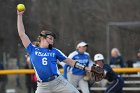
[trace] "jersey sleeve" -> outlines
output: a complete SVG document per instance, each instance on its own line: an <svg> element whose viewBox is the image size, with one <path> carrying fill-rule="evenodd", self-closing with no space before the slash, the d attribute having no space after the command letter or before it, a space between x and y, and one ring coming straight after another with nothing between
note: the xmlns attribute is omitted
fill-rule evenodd
<svg viewBox="0 0 140 93"><path fill-rule="evenodd" d="M113 73L113 71L111 67L107 64L104 64L103 69L104 67L105 74L108 75L111 73Z"/></svg>
<svg viewBox="0 0 140 93"><path fill-rule="evenodd" d="M88 67L92 67L94 63L95 65L95 62L94 62L90 59L89 58L89 62Z"/></svg>
<svg viewBox="0 0 140 93"><path fill-rule="evenodd" d="M56 49L56 56L57 58L60 62L66 59L67 57L65 54L60 51L61 50Z"/></svg>
<svg viewBox="0 0 140 93"><path fill-rule="evenodd" d="M92 60L89 53L88 54L89 58L89 62L88 67L94 66L92 65L96 63L93 61Z"/></svg>
<svg viewBox="0 0 140 93"><path fill-rule="evenodd" d="M74 52L70 53L68 57L68 58L73 59L74 56L78 54L75 50Z"/></svg>
<svg viewBox="0 0 140 93"><path fill-rule="evenodd" d="M67 57L70 58L72 59L74 55L72 53Z"/></svg>
<svg viewBox="0 0 140 93"><path fill-rule="evenodd" d="M32 51L33 51L34 47L31 42L27 47L26 49L25 47L26 53L27 51L30 55Z"/></svg>

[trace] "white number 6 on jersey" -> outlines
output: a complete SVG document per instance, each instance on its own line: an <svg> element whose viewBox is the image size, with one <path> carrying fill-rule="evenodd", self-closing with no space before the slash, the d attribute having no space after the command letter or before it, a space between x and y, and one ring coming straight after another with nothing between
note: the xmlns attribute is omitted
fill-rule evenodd
<svg viewBox="0 0 140 93"><path fill-rule="evenodd" d="M47 58L42 58L42 63L43 65L47 65Z"/></svg>

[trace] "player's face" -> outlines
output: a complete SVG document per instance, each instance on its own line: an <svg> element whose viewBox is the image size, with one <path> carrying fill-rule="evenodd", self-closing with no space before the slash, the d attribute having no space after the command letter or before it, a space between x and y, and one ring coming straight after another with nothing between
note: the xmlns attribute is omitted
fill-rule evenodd
<svg viewBox="0 0 140 93"><path fill-rule="evenodd" d="M138 54L137 52L137 57L140 58L140 51Z"/></svg>
<svg viewBox="0 0 140 93"><path fill-rule="evenodd" d="M47 40L48 44L52 44L53 46L54 42L54 37L50 35L49 34L46 38L46 42Z"/></svg>
<svg viewBox="0 0 140 93"><path fill-rule="evenodd" d="M84 53L87 49L87 46L82 46L78 48L78 50L80 53Z"/></svg>
<svg viewBox="0 0 140 93"><path fill-rule="evenodd" d="M96 65L97 63L101 68L102 66L102 69L104 64L102 60L98 60L100 61L96 61Z"/></svg>

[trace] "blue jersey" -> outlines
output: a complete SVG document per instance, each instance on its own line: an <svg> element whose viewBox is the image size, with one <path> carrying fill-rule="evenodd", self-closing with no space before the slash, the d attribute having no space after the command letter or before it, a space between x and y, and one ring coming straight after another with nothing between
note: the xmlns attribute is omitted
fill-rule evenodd
<svg viewBox="0 0 140 93"><path fill-rule="evenodd" d="M59 50L55 48L51 48L53 49L51 50L47 48L43 48L37 47L33 45L30 43L28 47L26 49L27 52L29 53L31 62L33 64L36 74L38 80L40 81L44 81L50 77L54 75L59 75L60 73L57 66L57 58L60 62L66 59L67 57Z"/></svg>
<svg viewBox="0 0 140 93"><path fill-rule="evenodd" d="M89 64L89 62L91 62L90 58L89 53L86 52L82 53L82 54L77 51L75 51L73 52L67 57L77 61L82 64L88 66ZM85 75L86 73L86 71L83 71L83 70L71 67L70 72L71 70L72 74L77 75ZM93 63L93 62L92 61L92 63Z"/></svg>

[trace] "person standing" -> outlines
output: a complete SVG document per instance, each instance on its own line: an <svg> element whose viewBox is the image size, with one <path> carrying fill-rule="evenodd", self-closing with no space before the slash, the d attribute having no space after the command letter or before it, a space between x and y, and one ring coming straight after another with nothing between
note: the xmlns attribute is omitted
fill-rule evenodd
<svg viewBox="0 0 140 93"><path fill-rule="evenodd" d="M42 30L38 38L39 46L39 47L33 45L30 40L28 36L26 35L24 26L23 21L23 15L24 11L19 12L17 9L17 27L19 36L24 46L30 57L31 62L33 65L33 69L34 67L37 78L38 83L37 84L37 88L36 93L79 93L79 91L62 76L61 76L57 66L57 60L62 61L73 67L83 70L89 71L90 73L91 69L92 68L86 67L88 66L82 64L79 62L66 57L59 49L53 47L54 41L54 40L56 37L56 36L52 31Z"/></svg>
<svg viewBox="0 0 140 93"><path fill-rule="evenodd" d="M63 69L68 70L67 73L68 71L67 75L68 81L73 85L75 86L73 87L77 87L79 86L82 92L83 93L90 93L88 84L88 80L86 80L85 81L84 76L86 76L86 71L81 70L70 66L66 66L64 67L68 67ZM71 54L67 57L70 58L79 62L82 64L87 66L88 67L93 65L93 61L91 61L89 53L86 52L88 47L88 44L85 42L82 42L78 43L75 51L71 53L69 53ZM65 70L64 72L66 72Z"/></svg>

